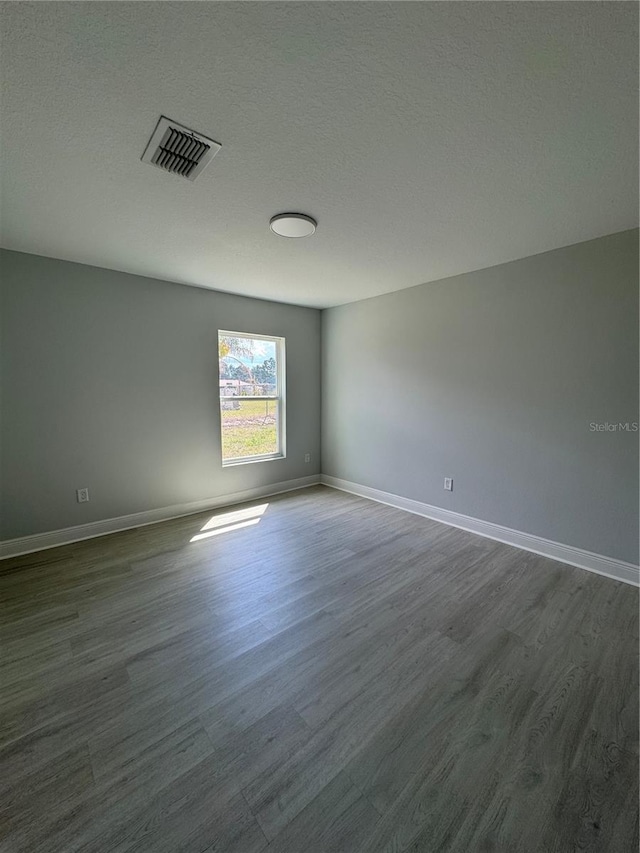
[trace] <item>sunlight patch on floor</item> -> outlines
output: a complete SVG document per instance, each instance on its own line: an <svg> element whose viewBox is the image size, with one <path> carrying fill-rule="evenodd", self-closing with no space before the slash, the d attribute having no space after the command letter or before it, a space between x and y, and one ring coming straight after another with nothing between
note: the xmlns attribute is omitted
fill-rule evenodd
<svg viewBox="0 0 640 853"><path fill-rule="evenodd" d="M218 535L258 524L269 505L270 504L266 503L258 506L228 512L217 515L211 517L201 529L201 532L193 536L189 542L195 542Z"/></svg>

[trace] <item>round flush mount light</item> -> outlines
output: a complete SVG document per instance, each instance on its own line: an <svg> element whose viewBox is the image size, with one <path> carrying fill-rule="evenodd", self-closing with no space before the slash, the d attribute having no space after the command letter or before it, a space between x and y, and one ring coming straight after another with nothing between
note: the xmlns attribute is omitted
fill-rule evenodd
<svg viewBox="0 0 640 853"><path fill-rule="evenodd" d="M270 221L270 228L276 234L284 237L293 238L297 238L309 236L315 232L317 225L317 221L311 217L307 215L299 213L281 213L272 217Z"/></svg>

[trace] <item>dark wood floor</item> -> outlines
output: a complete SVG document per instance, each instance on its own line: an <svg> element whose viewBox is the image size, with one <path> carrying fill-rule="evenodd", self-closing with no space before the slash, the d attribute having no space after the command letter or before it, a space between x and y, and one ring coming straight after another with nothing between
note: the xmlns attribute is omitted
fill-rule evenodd
<svg viewBox="0 0 640 853"><path fill-rule="evenodd" d="M229 516L204 514L5 561L1 571L0 850L13 853L147 851L151 853L374 853L408 851L590 851L624 853L638 850L638 593L637 589L354 496L319 487L269 500L262 516L252 510Z"/></svg>

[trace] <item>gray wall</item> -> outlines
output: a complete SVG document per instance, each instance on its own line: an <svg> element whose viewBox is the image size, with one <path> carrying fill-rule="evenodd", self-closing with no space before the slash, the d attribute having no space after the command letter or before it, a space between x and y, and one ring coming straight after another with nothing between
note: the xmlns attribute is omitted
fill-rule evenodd
<svg viewBox="0 0 640 853"><path fill-rule="evenodd" d="M638 231L628 231L525 259L333 309L323 312L323 473L634 563L638 561L638 432L590 432L590 423L638 421ZM443 491L443 477L454 477L454 493Z"/></svg>
<svg viewBox="0 0 640 853"><path fill-rule="evenodd" d="M2 405L0 425L1 472L0 539L7 539L166 506L213 497L319 473L320 311L239 297L6 250L0 254L2 337ZM285 336L287 348L287 459L222 469L217 391L217 329ZM89 487L91 502L79 505L74 498L76 488ZM304 453L312 453L312 464L304 464Z"/></svg>

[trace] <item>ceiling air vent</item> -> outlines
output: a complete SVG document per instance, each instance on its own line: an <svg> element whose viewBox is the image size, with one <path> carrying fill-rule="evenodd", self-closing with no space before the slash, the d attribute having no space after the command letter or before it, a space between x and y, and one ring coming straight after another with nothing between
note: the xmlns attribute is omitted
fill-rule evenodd
<svg viewBox="0 0 640 853"><path fill-rule="evenodd" d="M151 164L192 181L200 174L220 148L220 144L189 129L165 117L161 116L142 157L142 161Z"/></svg>

